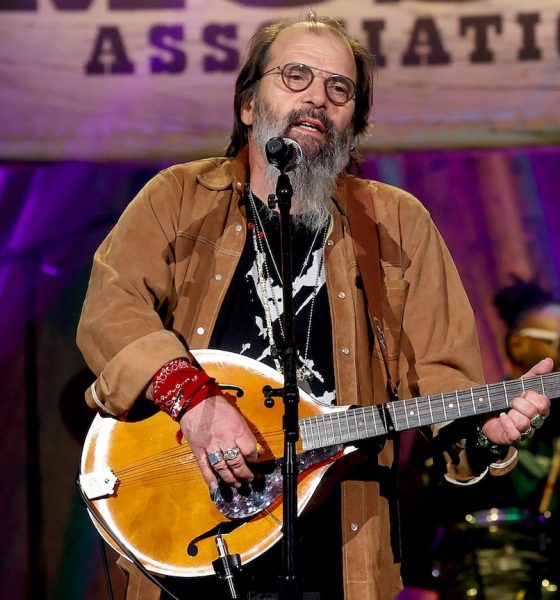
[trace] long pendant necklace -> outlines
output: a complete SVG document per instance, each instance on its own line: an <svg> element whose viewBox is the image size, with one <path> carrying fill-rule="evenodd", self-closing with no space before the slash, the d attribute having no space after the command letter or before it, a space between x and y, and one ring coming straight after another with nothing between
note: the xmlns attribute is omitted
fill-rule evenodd
<svg viewBox="0 0 560 600"><path fill-rule="evenodd" d="M252 230L252 240L256 258L258 283L261 290L262 301L265 317L265 325L273 360L276 368L279 372L283 372L282 365L277 354L271 311L271 305L274 307L279 324L281 338L285 339L280 311L268 265L266 249L268 250L275 273L280 283L282 282L281 276L273 256L251 189L247 185L247 196L249 200L253 221L249 226ZM324 265L324 248L330 224L330 214L323 228L323 235L314 287L311 298L304 350L303 356L298 353L298 358L301 364L297 369L297 376L300 381L306 380L310 381L315 377L308 365L308 357L311 335L311 329L316 297L318 292ZM302 276L313 252L320 230L318 228L303 263L300 273L296 280Z"/></svg>

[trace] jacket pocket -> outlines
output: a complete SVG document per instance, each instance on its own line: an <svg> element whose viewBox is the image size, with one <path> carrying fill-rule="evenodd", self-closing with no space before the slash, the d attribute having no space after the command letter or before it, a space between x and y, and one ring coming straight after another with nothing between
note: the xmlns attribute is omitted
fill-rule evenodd
<svg viewBox="0 0 560 600"><path fill-rule="evenodd" d="M385 281L385 294L383 306L383 320L384 334L386 342L389 365L389 369L394 380L398 381L399 365L399 359L401 348L401 343L402 323L409 285L408 281L401 279L386 280ZM383 359L376 343L374 353L375 358L382 361Z"/></svg>

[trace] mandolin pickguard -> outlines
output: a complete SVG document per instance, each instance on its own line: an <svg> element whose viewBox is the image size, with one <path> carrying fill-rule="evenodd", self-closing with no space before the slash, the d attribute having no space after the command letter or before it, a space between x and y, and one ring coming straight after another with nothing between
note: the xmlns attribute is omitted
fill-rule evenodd
<svg viewBox="0 0 560 600"><path fill-rule="evenodd" d="M283 492L283 480L282 473L283 459L274 460L260 465L254 483L238 489L227 486L218 487L214 497L214 502L218 510L226 517L230 519L245 519L253 517L279 500ZM299 473L304 473L314 466L325 462L341 452L342 448L338 445L325 448L312 450L297 456L298 469Z"/></svg>

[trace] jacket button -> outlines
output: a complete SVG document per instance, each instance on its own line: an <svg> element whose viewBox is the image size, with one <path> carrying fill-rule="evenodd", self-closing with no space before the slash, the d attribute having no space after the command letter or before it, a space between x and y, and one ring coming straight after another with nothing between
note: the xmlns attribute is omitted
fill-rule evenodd
<svg viewBox="0 0 560 600"><path fill-rule="evenodd" d="M343 347L341 350L341 352L345 355L349 355L350 353L350 349L346 347Z"/></svg>
<svg viewBox="0 0 560 600"><path fill-rule="evenodd" d="M351 531L356 532L358 529L358 525L355 523L351 523L350 527Z"/></svg>
<svg viewBox="0 0 560 600"><path fill-rule="evenodd" d="M327 241L327 245L329 246L333 246L334 245L334 241L330 239Z"/></svg>
<svg viewBox="0 0 560 600"><path fill-rule="evenodd" d="M237 232L241 232L243 228L241 224L237 224L235 227L235 229Z"/></svg>
<svg viewBox="0 0 560 600"><path fill-rule="evenodd" d="M202 335L205 333L205 329L202 327L198 327L196 331L197 334Z"/></svg>
<svg viewBox="0 0 560 600"><path fill-rule="evenodd" d="M339 291L341 292L338 292L337 297L341 299L345 299L346 295L343 291Z"/></svg>
<svg viewBox="0 0 560 600"><path fill-rule="evenodd" d="M215 280L220 281L223 279L223 275L219 273L218 273L216 274L215 275Z"/></svg>

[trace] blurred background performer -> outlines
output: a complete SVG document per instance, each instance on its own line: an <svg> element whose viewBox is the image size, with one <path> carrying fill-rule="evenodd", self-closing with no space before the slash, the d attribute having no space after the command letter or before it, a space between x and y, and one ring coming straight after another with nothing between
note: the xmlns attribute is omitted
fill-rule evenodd
<svg viewBox="0 0 560 600"><path fill-rule="evenodd" d="M541 600L558 597L560 562L558 547L558 475L560 456L560 412L552 402L550 415L537 435L518 442L519 457L518 466L499 481L488 477L475 488L459 495L456 489L442 482L437 474L430 479L432 489L426 493L425 506L437 506L432 521L438 529L434 544L435 568L441 600L475 597L479 600ZM493 299L497 311L507 328L504 341L504 349L509 364L503 379L517 379L525 373L527 365L546 357L553 358L555 371L560 365L560 300L533 280L526 281L512 274L510 284L498 290ZM426 533L425 523L418 531Z"/></svg>
<svg viewBox="0 0 560 600"><path fill-rule="evenodd" d="M512 284L499 290L495 296L494 303L500 316L506 325L505 350L510 363L510 369L505 378L516 379L526 372L528 366L545 357L551 357L554 361L554 370L557 371L560 365L560 299L540 287L534 280L527 282L516 276L512 276L513 280ZM556 471L558 458L558 442L560 438L560 426L559 411L552 408L549 419L544 423L539 435L523 441L519 448L519 465L510 475L513 485L517 505L530 511L542 513L558 508L558 475Z"/></svg>

